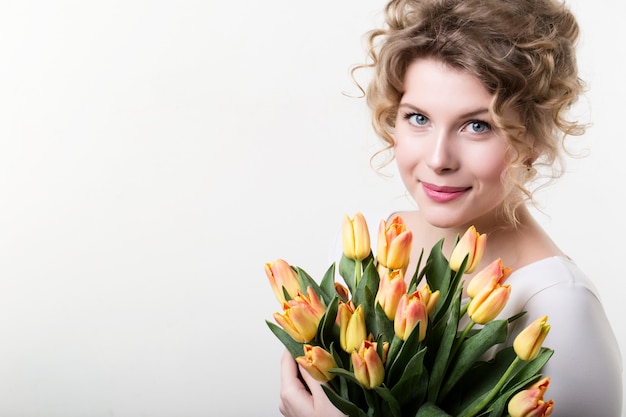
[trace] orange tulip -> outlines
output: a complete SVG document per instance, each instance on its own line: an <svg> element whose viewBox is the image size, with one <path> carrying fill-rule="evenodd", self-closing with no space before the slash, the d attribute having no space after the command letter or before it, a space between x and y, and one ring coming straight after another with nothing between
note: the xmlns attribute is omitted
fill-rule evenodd
<svg viewBox="0 0 626 417"><path fill-rule="evenodd" d="M377 247L377 251L376 256L379 263L391 270L400 269L404 271L408 266L411 249L412 239L412 232L408 230L402 218L398 216L394 217L388 226L384 220L381 221L378 232Z"/></svg>
<svg viewBox="0 0 626 417"><path fill-rule="evenodd" d="M484 252L486 246L487 236L486 234L479 234L474 226L470 226L454 248L451 255L449 263L451 270L458 271L462 263L467 255L468 259L465 271L467 273L472 273L479 264Z"/></svg>
<svg viewBox="0 0 626 417"><path fill-rule="evenodd" d="M274 318L279 325L297 342L305 343L310 341L315 337L319 323L325 312L325 307L315 292L309 287L306 295L299 293L293 299L288 301L283 304L283 314L278 313L274 313Z"/></svg>
<svg viewBox="0 0 626 417"><path fill-rule="evenodd" d="M534 384L529 388L519 392L512 397L508 405L508 412L511 417L546 417L552 414L554 407L554 401L551 399L545 402L543 398L551 380L547 377Z"/></svg>
<svg viewBox="0 0 626 417"><path fill-rule="evenodd" d="M304 352L304 356L297 357L296 360L312 377L318 381L323 382L329 381L335 377L335 374L330 373L329 370L338 367L331 353L319 346L312 346L308 344L303 345Z"/></svg>
<svg viewBox="0 0 626 417"><path fill-rule="evenodd" d="M384 271L380 277L379 288L375 300L382 308L389 320L394 320L396 314L396 310L401 297L407 292L407 286L404 279L404 275L401 270L393 270L392 272Z"/></svg>
<svg viewBox="0 0 626 417"><path fill-rule="evenodd" d="M356 378L364 388L368 390L381 385L384 380L385 373L383 361L377 352L377 343L366 340L363 340L358 349L352 352L351 357Z"/></svg>
<svg viewBox="0 0 626 417"><path fill-rule="evenodd" d="M550 326L547 322L548 316L542 316L535 320L517 335L514 341L513 347L518 357L525 361L533 360L538 355L543 343L549 332Z"/></svg>
<svg viewBox="0 0 626 417"><path fill-rule="evenodd" d="M419 341L425 339L428 322L428 313L426 305L423 300L418 290L410 295L404 293L399 302L394 323L394 330L397 337L405 341L419 322Z"/></svg>
<svg viewBox="0 0 626 417"><path fill-rule="evenodd" d="M472 321L479 324L484 324L495 319L505 306L510 296L510 285L501 286L497 284L492 287L486 287L471 300L467 310L467 314Z"/></svg>
<svg viewBox="0 0 626 417"><path fill-rule="evenodd" d="M486 267L472 277L467 287L467 293L470 298L474 298L484 287L491 286L498 284L502 285L506 279L510 276L512 269L504 266L501 259L498 258Z"/></svg>
<svg viewBox="0 0 626 417"><path fill-rule="evenodd" d="M368 257L371 251L369 231L366 221L363 215L357 212L352 220L346 215L344 215L342 226L342 233L343 249L344 253L347 258L360 261Z"/></svg>
<svg viewBox="0 0 626 417"><path fill-rule="evenodd" d="M273 262L269 262L264 265L265 272L268 278L273 291L278 301L282 304L286 301L283 291L283 287L292 299L301 289L300 282L297 274L291 266L286 261L279 259Z"/></svg>
<svg viewBox="0 0 626 417"><path fill-rule="evenodd" d="M338 309L338 316L340 331L340 344L343 350L349 353L351 353L358 348L367 337L367 331L365 323L364 313L361 306L355 307L351 300L348 303L340 302Z"/></svg>

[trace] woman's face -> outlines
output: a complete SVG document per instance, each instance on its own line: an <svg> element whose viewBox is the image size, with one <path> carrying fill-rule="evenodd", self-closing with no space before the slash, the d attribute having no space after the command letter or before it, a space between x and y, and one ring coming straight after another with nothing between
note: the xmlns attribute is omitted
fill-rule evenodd
<svg viewBox="0 0 626 417"><path fill-rule="evenodd" d="M492 96L476 78L465 72L446 66L443 62L433 59L417 59L410 65L405 76L405 92L400 101L394 134L394 152L400 174L407 189L418 205L425 219L435 227L463 229L473 224L483 230L496 226L495 212L514 188L511 184L503 184L501 180L503 172L507 167L506 152L509 144L492 130L489 109Z"/></svg>

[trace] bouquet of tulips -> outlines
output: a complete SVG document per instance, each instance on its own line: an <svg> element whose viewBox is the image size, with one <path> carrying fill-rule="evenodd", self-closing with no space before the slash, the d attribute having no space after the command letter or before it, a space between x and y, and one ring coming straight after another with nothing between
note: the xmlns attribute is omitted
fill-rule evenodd
<svg viewBox="0 0 626 417"><path fill-rule="evenodd" d="M337 268L334 262L318 284L304 270L281 259L265 264L265 272L283 311L274 313L275 323L265 320L269 327L304 370L321 383L329 399L337 408L350 417L499 416L525 417L551 415L554 401L544 401L543 396L549 384L549 377L542 377L540 370L554 352L542 344L550 328L546 316L540 317L515 337L513 346L501 349L492 357L485 358L491 348L507 341L509 323L520 317L522 313L504 320L495 320L510 297L510 286L504 284L511 271L498 259L474 275L466 289L467 297L463 297L463 275L474 272L481 259L486 243L486 235L478 233L473 226L457 239L449 259L442 253L443 239L433 247L422 266L423 250L414 273L405 281L413 237L401 217L395 216L388 224L384 219L380 224L375 256L371 250L370 238L365 217L358 212L353 218L345 216L342 224L343 254ZM337 271L345 283L336 281Z"/></svg>

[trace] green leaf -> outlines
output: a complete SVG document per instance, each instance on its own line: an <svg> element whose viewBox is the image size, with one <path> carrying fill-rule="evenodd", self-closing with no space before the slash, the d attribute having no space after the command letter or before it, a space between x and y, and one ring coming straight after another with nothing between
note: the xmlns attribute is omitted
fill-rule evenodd
<svg viewBox="0 0 626 417"><path fill-rule="evenodd" d="M356 265L356 261L346 257L345 254L342 254L339 264L339 273L343 278L351 294L353 294L356 288L355 271Z"/></svg>
<svg viewBox="0 0 626 417"><path fill-rule="evenodd" d="M387 386L393 386L399 379L403 373L407 364L417 352L420 344L419 339L419 326L422 324L418 322L405 341L401 345L391 364L388 368L387 381Z"/></svg>
<svg viewBox="0 0 626 417"><path fill-rule="evenodd" d="M461 379L454 388L454 394L445 400L446 409L454 415L459 415L462 410L470 410L477 406L482 398L496 385L501 377L507 370L515 359L516 355L512 348L507 348L498 352L492 360L488 361L477 361L472 367Z"/></svg>
<svg viewBox="0 0 626 417"><path fill-rule="evenodd" d="M462 342L457 355L452 361L449 366L449 375L442 386L440 394L440 398L445 398L452 390L454 386L462 377L487 350L495 345L505 341L508 332L506 319L488 322L478 333Z"/></svg>
<svg viewBox="0 0 626 417"><path fill-rule="evenodd" d="M364 390L363 392L367 404L369 408L368 411L368 415L373 416L378 416L382 415L381 405L382 405L380 396L376 394L374 390Z"/></svg>
<svg viewBox="0 0 626 417"><path fill-rule="evenodd" d="M322 385L322 388L333 405L343 413L351 417L368 417L367 413L359 408L358 406L334 392L332 389L325 385Z"/></svg>
<svg viewBox="0 0 626 417"><path fill-rule="evenodd" d="M370 291L369 287L365 287L361 295L362 300L360 306L362 307L363 311L366 328L368 332L374 335L378 335L378 330L375 307L374 306L374 296Z"/></svg>
<svg viewBox="0 0 626 417"><path fill-rule="evenodd" d="M459 312L461 297L461 290L459 287L455 300L451 305L449 311L443 336L437 350L431 372L427 397L430 402L436 402L443 379L446 373L450 354L457 332L459 320Z"/></svg>
<svg viewBox="0 0 626 417"><path fill-rule="evenodd" d="M376 325L377 331L383 341L391 342L395 338L394 322L388 318L386 314L380 305L381 304L375 303L376 315L375 314L376 321Z"/></svg>
<svg viewBox="0 0 626 417"><path fill-rule="evenodd" d="M334 341L339 339L339 329L336 324L336 320L338 309L339 298L336 295L329 303L325 313L318 326L317 338L320 345L328 350L331 345Z"/></svg>
<svg viewBox="0 0 626 417"><path fill-rule="evenodd" d="M440 290L442 298L448 293L449 278L449 265L448 261L443 254L442 250L444 239L442 239L436 243L431 250L424 268L428 283L432 291Z"/></svg>
<svg viewBox="0 0 626 417"><path fill-rule="evenodd" d="M407 293L410 294L416 291L418 285L424 275L424 271L422 270L420 274L420 268L422 261L424 253L424 249L422 249L420 253L415 271L409 283L408 290L407 288Z"/></svg>
<svg viewBox="0 0 626 417"><path fill-rule="evenodd" d="M403 408L406 405L413 406L422 402L426 393L428 382L428 374L423 365L423 360L427 348L423 348L414 355L408 363L401 377L395 385L391 388L391 392Z"/></svg>
<svg viewBox="0 0 626 417"><path fill-rule="evenodd" d="M283 328L273 323L266 320L266 322L270 329L278 338L283 344L291 354L295 358L304 355L303 344L294 340Z"/></svg>
<svg viewBox="0 0 626 417"><path fill-rule="evenodd" d="M376 295L378 291L380 278L373 262L369 261L364 269L363 274L352 296L352 300L356 306L368 302L367 307L372 306L373 308L373 299L370 301L365 298L365 294L368 290L370 294Z"/></svg>
<svg viewBox="0 0 626 417"><path fill-rule="evenodd" d="M374 387L374 391L381 397L391 413L392 417L401 417L401 410L400 406L398 402L394 396L388 388L383 386Z"/></svg>
<svg viewBox="0 0 626 417"><path fill-rule="evenodd" d="M542 347L539 353L536 358L531 361L525 363L523 367L514 376L509 383L509 385L517 384L533 376L538 375L541 370L545 364L555 352L551 349L546 347ZM503 388L508 388L508 385ZM513 349L511 346L509 349Z"/></svg>
<svg viewBox="0 0 626 417"><path fill-rule="evenodd" d="M295 271L296 271L300 281L301 288L306 289L310 286L314 292L321 298L325 305L329 302L331 298L327 298L324 292L313 278L303 269L299 267L293 267Z"/></svg>
<svg viewBox="0 0 626 417"><path fill-rule="evenodd" d="M334 286L335 282L335 264L333 263L327 270L320 283L321 292L322 292L321 296L326 304L327 304L334 298L337 293Z"/></svg>
<svg viewBox="0 0 626 417"><path fill-rule="evenodd" d="M418 411L415 417L453 417L441 409L433 403L428 402L421 406Z"/></svg>
<svg viewBox="0 0 626 417"><path fill-rule="evenodd" d="M343 368L334 368L329 371L329 372L343 377L346 378L351 381L354 382L360 386L360 382L356 378L354 374L354 372L349 371Z"/></svg>

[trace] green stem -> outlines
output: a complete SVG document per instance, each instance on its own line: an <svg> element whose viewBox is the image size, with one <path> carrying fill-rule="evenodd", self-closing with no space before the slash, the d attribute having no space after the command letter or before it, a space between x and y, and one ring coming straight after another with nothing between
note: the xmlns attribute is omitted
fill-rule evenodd
<svg viewBox="0 0 626 417"><path fill-rule="evenodd" d="M474 417L494 399L500 390L504 385L513 371L517 364L520 360L519 357L515 357L515 358L506 371L502 376L498 382L494 387L482 401L467 413L461 413L458 417Z"/></svg>
<svg viewBox="0 0 626 417"><path fill-rule="evenodd" d="M355 260L355 288L357 287L360 280L362 276L362 261L360 260Z"/></svg>
<svg viewBox="0 0 626 417"><path fill-rule="evenodd" d="M448 359L448 364L450 364L467 335L471 330L475 324L475 322L470 319L469 323L467 325L463 331L460 336L455 342L452 349Z"/></svg>

